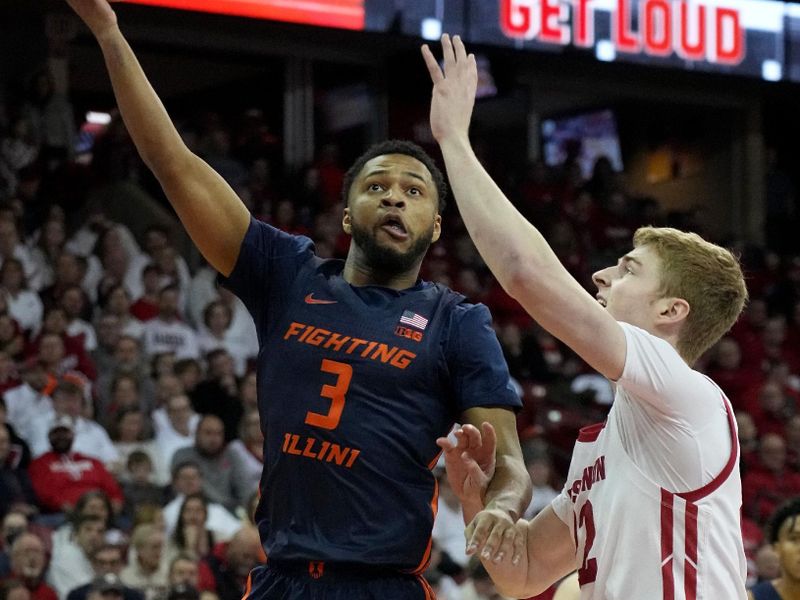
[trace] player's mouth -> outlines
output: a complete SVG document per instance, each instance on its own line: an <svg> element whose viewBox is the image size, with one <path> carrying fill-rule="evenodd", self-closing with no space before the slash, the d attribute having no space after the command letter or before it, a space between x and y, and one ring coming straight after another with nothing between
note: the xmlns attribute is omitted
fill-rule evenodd
<svg viewBox="0 0 800 600"><path fill-rule="evenodd" d="M607 300L600 295L598 294L596 297L597 301L602 307L606 308L607 306Z"/></svg>
<svg viewBox="0 0 800 600"><path fill-rule="evenodd" d="M409 235L401 218L395 214L388 214L379 222L379 229L387 233L391 237L399 241L404 241L408 239Z"/></svg>

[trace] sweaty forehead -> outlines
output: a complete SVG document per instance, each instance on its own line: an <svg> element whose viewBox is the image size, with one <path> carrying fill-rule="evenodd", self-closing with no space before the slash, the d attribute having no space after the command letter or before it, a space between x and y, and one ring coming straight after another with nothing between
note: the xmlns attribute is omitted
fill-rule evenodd
<svg viewBox="0 0 800 600"><path fill-rule="evenodd" d="M417 159L411 156L403 154L388 154L375 157L366 162L359 175L361 177L366 177L374 173L382 173L405 174L412 177L416 177L424 181L427 185L432 185L432 178L431 174L425 165Z"/></svg>

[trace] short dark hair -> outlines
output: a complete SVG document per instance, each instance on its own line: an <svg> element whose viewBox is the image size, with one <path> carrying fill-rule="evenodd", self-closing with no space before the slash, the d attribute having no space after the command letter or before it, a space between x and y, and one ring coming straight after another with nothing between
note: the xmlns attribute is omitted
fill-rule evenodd
<svg viewBox="0 0 800 600"><path fill-rule="evenodd" d="M199 465L196 461L190 460L185 460L180 462L173 466L171 473L173 481L179 474L179 473L185 469L190 468L194 469L202 476L202 471Z"/></svg>
<svg viewBox="0 0 800 600"><path fill-rule="evenodd" d="M800 497L796 497L786 502L777 508L770 518L767 527L768 540L771 544L775 544L778 540L780 531L784 523L790 519L790 527L793 527L798 517L800 517Z"/></svg>
<svg viewBox="0 0 800 600"><path fill-rule="evenodd" d="M357 159L344 175L342 189L342 197L344 204L348 206L349 194L353 183L367 162L378 156L393 154L403 154L420 161L430 173L437 190L438 200L438 212L442 213L446 205L448 189L444 176L436 165L434 160L418 145L410 141L393 139L384 141L373 145Z"/></svg>

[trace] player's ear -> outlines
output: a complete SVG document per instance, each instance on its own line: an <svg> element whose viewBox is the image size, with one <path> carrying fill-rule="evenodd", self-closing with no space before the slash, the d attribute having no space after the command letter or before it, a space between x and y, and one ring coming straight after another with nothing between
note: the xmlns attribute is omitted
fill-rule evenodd
<svg viewBox="0 0 800 600"><path fill-rule="evenodd" d="M690 305L685 299L679 298L662 298L659 308L659 321L664 324L677 324L686 320L690 312Z"/></svg>
<svg viewBox="0 0 800 600"><path fill-rule="evenodd" d="M349 207L345 207L343 213L342 226L343 230L346 234L350 235L352 231L350 214Z"/></svg>
<svg viewBox="0 0 800 600"><path fill-rule="evenodd" d="M441 221L442 223L441 215L437 213L435 217L433 231L432 242L437 242L441 235Z"/></svg>

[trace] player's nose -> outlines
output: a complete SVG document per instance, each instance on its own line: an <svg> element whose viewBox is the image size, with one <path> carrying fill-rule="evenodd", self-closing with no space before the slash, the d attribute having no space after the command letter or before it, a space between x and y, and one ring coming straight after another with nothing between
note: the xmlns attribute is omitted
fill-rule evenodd
<svg viewBox="0 0 800 600"><path fill-rule="evenodd" d="M388 188L381 200L383 206L389 206L401 208L405 206L405 200L400 192L393 187Z"/></svg>
<svg viewBox="0 0 800 600"><path fill-rule="evenodd" d="M592 275L592 280L599 289L604 288L609 286L612 280L611 275L612 268L610 267L597 271Z"/></svg>

